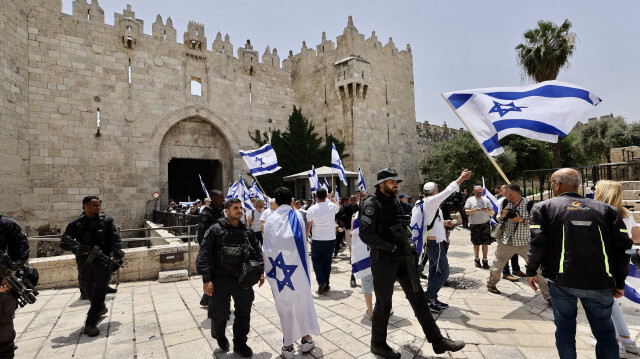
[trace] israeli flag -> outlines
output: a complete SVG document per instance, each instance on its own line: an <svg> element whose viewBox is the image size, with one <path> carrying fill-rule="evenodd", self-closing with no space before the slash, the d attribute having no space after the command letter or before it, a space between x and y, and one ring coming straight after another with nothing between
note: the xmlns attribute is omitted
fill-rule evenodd
<svg viewBox="0 0 640 359"><path fill-rule="evenodd" d="M254 208L251 202L251 197L250 199L249 191L245 185L244 181L242 177L243 176L239 176L238 185L238 189L236 192L236 197L233 198L238 198L242 201L243 205L244 208L248 210L253 210Z"/></svg>
<svg viewBox="0 0 640 359"><path fill-rule="evenodd" d="M426 235L424 232L424 210L422 201L418 201L413 208L411 214L410 229L412 233L412 239L416 246L417 251L419 256L419 263L421 263L427 252L423 250L425 244L424 240Z"/></svg>
<svg viewBox="0 0 640 359"><path fill-rule="evenodd" d="M314 167L312 164L312 172L308 174L309 179L310 183L311 192L314 193L315 193L320 186L319 185L319 180Z"/></svg>
<svg viewBox="0 0 640 359"><path fill-rule="evenodd" d="M362 172L360 168L360 166L358 170L359 173L357 185L357 187L361 192L365 192L367 191L366 189L365 180Z"/></svg>
<svg viewBox="0 0 640 359"><path fill-rule="evenodd" d="M233 198L237 198L236 195L236 193L238 189L238 183L236 180L236 182L229 186L229 188L225 199L227 200Z"/></svg>
<svg viewBox="0 0 640 359"><path fill-rule="evenodd" d="M510 134L515 134L525 137L553 143L558 142L558 136L565 137L576 124L585 117L586 113L601 102L597 96L587 90L573 84L556 81L547 81L529 86L475 89L443 93L442 95L471 133L486 152L494 157L504 152L498 140Z"/></svg>
<svg viewBox="0 0 640 359"><path fill-rule="evenodd" d="M200 174L199 173L199 177L201 184L201 185L205 194L205 198L212 198L209 195L209 194L203 181Z"/></svg>
<svg viewBox="0 0 640 359"><path fill-rule="evenodd" d="M250 188L249 191L251 199L252 198L256 198L261 199L268 203L268 199L266 195L259 189L256 182L254 182Z"/></svg>
<svg viewBox="0 0 640 359"><path fill-rule="evenodd" d="M241 155L248 167L252 175L257 176L275 172L282 168L278 164L276 153L270 144L266 144L257 150L249 151L239 151Z"/></svg>
<svg viewBox="0 0 640 359"><path fill-rule="evenodd" d="M323 188L328 192L326 193L330 192L329 189L330 188L328 183L326 177L324 177L323 180L324 181L320 187L321 188Z"/></svg>
<svg viewBox="0 0 640 359"><path fill-rule="evenodd" d="M292 343L307 334L319 334L320 330L311 292L310 272L308 248L305 238L306 229L301 214L294 210L288 205L281 205L268 218L264 224L264 231L263 252L265 268L265 277L271 288L279 318L283 335L283 343Z"/></svg>
<svg viewBox="0 0 640 359"><path fill-rule="evenodd" d="M483 197L484 199L488 200L491 204L493 208L494 213L498 213L499 209L499 205L500 201L485 187L485 182L484 177L482 177ZM493 220L493 217L491 217L491 224L494 225L497 223Z"/></svg>
<svg viewBox="0 0 640 359"><path fill-rule="evenodd" d="M331 167L337 170L339 178L344 184L346 186L348 185L346 180L346 176L344 167L337 150L334 144L332 144L332 150Z"/></svg>
<svg viewBox="0 0 640 359"><path fill-rule="evenodd" d="M359 225L358 214L356 211L351 232L352 236L351 253L352 273L356 279L371 275L370 248L362 242L359 236Z"/></svg>

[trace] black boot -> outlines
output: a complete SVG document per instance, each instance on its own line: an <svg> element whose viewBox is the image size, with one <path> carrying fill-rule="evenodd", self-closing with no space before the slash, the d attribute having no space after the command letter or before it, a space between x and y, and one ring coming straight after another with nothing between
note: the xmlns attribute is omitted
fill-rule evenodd
<svg viewBox="0 0 640 359"><path fill-rule="evenodd" d="M208 307L211 297L205 294L204 293L201 299L200 304L200 305L204 307Z"/></svg>
<svg viewBox="0 0 640 359"><path fill-rule="evenodd" d="M239 354L243 357L249 358L252 357L253 353L252 349L245 343L241 343L243 344L234 344L233 352L235 352Z"/></svg>
<svg viewBox="0 0 640 359"><path fill-rule="evenodd" d="M371 344L370 349L372 354L378 355L381 356L386 359L398 359L402 356L401 355L400 353L394 350L385 343L385 344L381 345L377 345Z"/></svg>
<svg viewBox="0 0 640 359"><path fill-rule="evenodd" d="M95 324L85 324L85 326L83 332L85 334L86 334L91 337L94 337L99 335L100 331Z"/></svg>
<svg viewBox="0 0 640 359"><path fill-rule="evenodd" d="M447 338L443 338L441 342L433 345L433 349L436 354L441 354L447 351L454 352L458 351L465 347L465 342L460 340L456 341L451 340Z"/></svg>
<svg viewBox="0 0 640 359"><path fill-rule="evenodd" d="M117 292L117 288L115 288L108 286L106 292L108 294L118 293Z"/></svg>

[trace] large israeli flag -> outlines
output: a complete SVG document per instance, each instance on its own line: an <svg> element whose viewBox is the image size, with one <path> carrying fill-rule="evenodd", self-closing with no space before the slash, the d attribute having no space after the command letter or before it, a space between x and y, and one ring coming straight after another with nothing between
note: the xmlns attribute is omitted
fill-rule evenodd
<svg viewBox="0 0 640 359"><path fill-rule="evenodd" d="M360 166L358 170L359 173L357 185L357 187L361 192L365 192L367 191L366 188L365 180L362 172L360 168Z"/></svg>
<svg viewBox="0 0 640 359"><path fill-rule="evenodd" d="M422 263L423 258L426 254L426 251L423 250L425 242L424 241L426 234L424 231L424 214L423 203L422 201L418 201L413 208L411 214L410 229L412 233L412 239L416 246L416 249L419 255L419 263Z"/></svg>
<svg viewBox="0 0 640 359"><path fill-rule="evenodd" d="M369 247L363 243L359 236L359 226L358 213L354 214L355 218L353 221L351 233L352 235L351 254L352 272L355 278L358 279L371 274L371 267Z"/></svg>
<svg viewBox="0 0 640 359"><path fill-rule="evenodd" d="M310 271L308 249L305 239L305 226L300 213L294 210L288 205L281 205L268 218L264 224L264 233L263 252L265 267L266 278L271 288L283 333L284 344L292 343L307 334L319 334L320 330L311 292Z"/></svg>
<svg viewBox="0 0 640 359"><path fill-rule="evenodd" d="M332 144L332 150L331 167L337 170L339 178L343 182L345 186L348 186L346 179L346 175L344 167L342 162L339 156L339 154L334 144Z"/></svg>
<svg viewBox="0 0 640 359"><path fill-rule="evenodd" d="M558 141L558 136L565 137L579 120L583 120L586 113L601 102L597 96L587 90L573 84L556 81L546 81L538 84L527 86L474 89L443 93L442 95L475 138L490 155L495 156L504 152L498 140L510 134L515 134L525 137L554 143Z"/></svg>
<svg viewBox="0 0 640 359"><path fill-rule="evenodd" d="M310 183L311 192L314 193L315 193L320 186L319 185L319 180L315 170L315 168L312 164L312 172L308 174L309 179Z"/></svg>
<svg viewBox="0 0 640 359"><path fill-rule="evenodd" d="M241 155L248 167L252 175L257 176L275 172L282 168L278 164L276 153L270 144L266 144L257 150L247 151L239 151Z"/></svg>

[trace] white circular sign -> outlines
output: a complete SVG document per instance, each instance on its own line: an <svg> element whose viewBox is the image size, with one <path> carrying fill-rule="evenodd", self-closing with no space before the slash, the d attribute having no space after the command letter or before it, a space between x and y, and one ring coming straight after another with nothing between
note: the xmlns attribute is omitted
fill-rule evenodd
<svg viewBox="0 0 640 359"><path fill-rule="evenodd" d="M153 193L152 197L155 199L159 199L160 197L160 193L156 191L156 192Z"/></svg>

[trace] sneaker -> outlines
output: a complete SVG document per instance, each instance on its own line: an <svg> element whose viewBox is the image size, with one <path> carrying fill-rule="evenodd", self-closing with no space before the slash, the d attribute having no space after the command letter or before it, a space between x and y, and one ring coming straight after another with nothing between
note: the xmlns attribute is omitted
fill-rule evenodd
<svg viewBox="0 0 640 359"><path fill-rule="evenodd" d="M99 335L100 331L97 327L96 325L85 324L85 326L83 332L85 334L86 334L91 337L94 337Z"/></svg>
<svg viewBox="0 0 640 359"><path fill-rule="evenodd" d="M428 306L430 311L433 313L440 313L442 312L442 308L436 304L435 300L431 299L433 300L429 300Z"/></svg>
<svg viewBox="0 0 640 359"><path fill-rule="evenodd" d="M519 281L519 277L513 276L515 275L507 274L503 274L502 277L502 279L505 279L510 281L515 282Z"/></svg>
<svg viewBox="0 0 640 359"><path fill-rule="evenodd" d="M368 313L368 311L366 308L364 312L364 317L365 319L372 320L372 315L371 317Z"/></svg>
<svg viewBox="0 0 640 359"><path fill-rule="evenodd" d="M627 353L639 354L640 352L640 348L637 347L635 342L630 340L627 342L624 337L621 341L622 346L624 347Z"/></svg>
<svg viewBox="0 0 640 359"><path fill-rule="evenodd" d="M294 350L293 346L289 347L282 347L281 350L281 354L282 358L287 359L293 359L294 357Z"/></svg>
<svg viewBox="0 0 640 359"><path fill-rule="evenodd" d="M516 270L518 271L512 271L512 274L515 276L521 277L525 278L526 276L526 274L520 270Z"/></svg>
<svg viewBox="0 0 640 359"><path fill-rule="evenodd" d="M325 292L325 289L328 285L325 283L320 283L318 286L317 294L321 294Z"/></svg>
<svg viewBox="0 0 640 359"><path fill-rule="evenodd" d="M434 301L436 305L443 309L445 309L449 307L449 305L440 301L437 299L434 300Z"/></svg>
<svg viewBox="0 0 640 359"><path fill-rule="evenodd" d="M436 354L442 354L447 351L454 352L458 351L465 347L465 342L460 340L454 341L447 338L443 338L441 342L433 345L433 349Z"/></svg>
<svg viewBox="0 0 640 359"><path fill-rule="evenodd" d="M490 267L488 263L488 261L486 258L482 260L482 267L485 269L490 269Z"/></svg>
<svg viewBox="0 0 640 359"><path fill-rule="evenodd" d="M106 292L108 294L112 294L117 293L117 288L115 288L108 286Z"/></svg>
<svg viewBox="0 0 640 359"><path fill-rule="evenodd" d="M252 349L245 343L237 345L234 345L233 352L238 353L240 356L248 358L252 357L253 353Z"/></svg>
<svg viewBox="0 0 640 359"><path fill-rule="evenodd" d="M480 268L482 268L482 266L479 258L475 258L474 260L475 264L475 267Z"/></svg>
<svg viewBox="0 0 640 359"><path fill-rule="evenodd" d="M311 351L315 346L315 344L312 338L309 336L309 340L301 339L301 343L300 350L302 353L306 353Z"/></svg>
<svg viewBox="0 0 640 359"><path fill-rule="evenodd" d="M350 285L352 288L357 286L356 280L353 274L352 273L350 281Z"/></svg>
<svg viewBox="0 0 640 359"><path fill-rule="evenodd" d="M219 336L221 337L216 338L217 342L218 345L221 350L225 351L225 352L229 350L230 346L230 344L228 340L225 335Z"/></svg>
<svg viewBox="0 0 640 359"><path fill-rule="evenodd" d="M487 285L487 287L488 291L495 294L499 294L501 293L497 288L495 285Z"/></svg>
<svg viewBox="0 0 640 359"><path fill-rule="evenodd" d="M371 343L370 350L372 354L381 356L386 359L398 359L401 357L401 353L398 352L394 350L385 343L384 345L380 345L380 346L372 344Z"/></svg>
<svg viewBox="0 0 640 359"><path fill-rule="evenodd" d="M210 299L211 297L205 294L203 294L203 296L201 298L200 305L204 307L208 307L209 305Z"/></svg>

